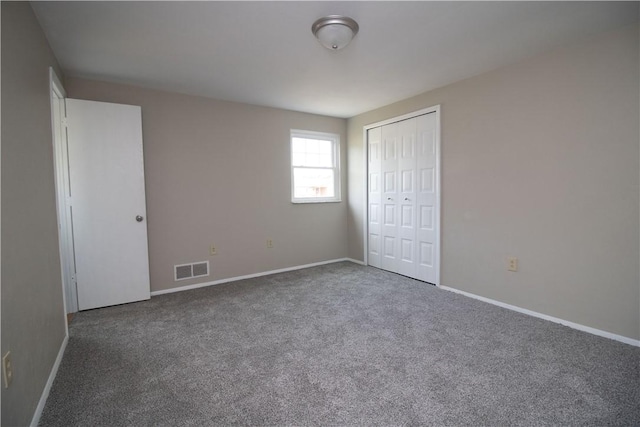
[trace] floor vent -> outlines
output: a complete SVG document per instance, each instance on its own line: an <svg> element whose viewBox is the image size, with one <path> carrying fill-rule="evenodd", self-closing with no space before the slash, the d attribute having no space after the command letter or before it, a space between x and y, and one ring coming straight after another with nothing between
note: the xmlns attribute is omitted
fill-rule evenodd
<svg viewBox="0 0 640 427"><path fill-rule="evenodd" d="M175 265L174 268L174 280L177 281L200 277L207 276L209 275L209 264L208 260L203 262L198 262L189 264Z"/></svg>

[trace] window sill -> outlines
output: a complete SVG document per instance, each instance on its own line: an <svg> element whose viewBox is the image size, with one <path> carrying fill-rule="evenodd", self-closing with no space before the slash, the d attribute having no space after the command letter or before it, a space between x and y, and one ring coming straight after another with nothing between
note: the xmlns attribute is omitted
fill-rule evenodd
<svg viewBox="0 0 640 427"><path fill-rule="evenodd" d="M320 200L312 199L297 199L290 202L293 204L307 204L328 203L339 203L343 201L340 199L318 199Z"/></svg>

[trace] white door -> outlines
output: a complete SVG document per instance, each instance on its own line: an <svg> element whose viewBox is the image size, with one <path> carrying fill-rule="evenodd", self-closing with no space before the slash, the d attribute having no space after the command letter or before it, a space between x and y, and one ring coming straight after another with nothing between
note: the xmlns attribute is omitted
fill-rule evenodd
<svg viewBox="0 0 640 427"><path fill-rule="evenodd" d="M81 100L66 99L67 114L69 169L72 219L76 266L76 274L79 310L83 310L148 299L150 294L142 140L141 107Z"/></svg>
<svg viewBox="0 0 640 427"><path fill-rule="evenodd" d="M382 251L380 264L381 268L412 277L416 277L416 179L417 172L416 139L416 119L414 118L386 125L381 127L382 155L381 167L383 179L382 203L383 209L381 233Z"/></svg>
<svg viewBox="0 0 640 427"><path fill-rule="evenodd" d="M398 135L399 139L398 156L398 166L399 192L396 204L399 216L399 221L397 229L398 241L398 251L397 272L410 277L416 277L416 212L416 177L417 173L416 138L416 127L417 119L413 118L398 123Z"/></svg>
<svg viewBox="0 0 640 427"><path fill-rule="evenodd" d="M381 268L392 271L398 272L398 259L399 255L398 246L398 199L399 195L398 184L398 123L385 126L381 128L382 152L381 167L382 183L382 213L381 236L381 257L380 264Z"/></svg>
<svg viewBox="0 0 640 427"><path fill-rule="evenodd" d="M439 248L438 215L439 210L438 201L438 187L437 182L439 175L436 125L436 114L432 113L416 117L417 149L417 164L416 219L417 225L416 230L417 270L415 278L431 283L438 284L438 276L437 272Z"/></svg>
<svg viewBox="0 0 640 427"><path fill-rule="evenodd" d="M375 267L381 267L381 222L382 216L381 203L382 199L381 188L381 127L377 127L367 131L368 155L368 232L368 264Z"/></svg>
<svg viewBox="0 0 640 427"><path fill-rule="evenodd" d="M387 122L367 130L368 167L368 201L367 260L370 265L432 283L439 284L438 270L439 264L438 196L439 158L437 138L437 113L423 114Z"/></svg>

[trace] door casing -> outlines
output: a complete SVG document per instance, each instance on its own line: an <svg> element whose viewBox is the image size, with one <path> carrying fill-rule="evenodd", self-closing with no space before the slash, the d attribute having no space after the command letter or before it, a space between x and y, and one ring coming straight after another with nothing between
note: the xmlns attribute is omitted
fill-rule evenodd
<svg viewBox="0 0 640 427"><path fill-rule="evenodd" d="M68 201L69 197L69 178L66 131L66 109L65 104L66 92L54 69L50 67L49 71L50 83L52 130L52 139L55 180L59 250L62 280L64 309L65 313L74 313L78 311L77 294L75 275L75 261L73 243L72 219Z"/></svg>

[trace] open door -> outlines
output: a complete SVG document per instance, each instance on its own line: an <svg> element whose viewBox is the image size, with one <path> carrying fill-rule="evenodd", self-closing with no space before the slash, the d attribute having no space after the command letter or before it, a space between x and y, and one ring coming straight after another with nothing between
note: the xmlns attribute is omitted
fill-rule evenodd
<svg viewBox="0 0 640 427"><path fill-rule="evenodd" d="M66 99L68 158L70 193L69 203L73 233L78 304L79 310L83 310L148 299L150 294L142 136L141 107L72 99Z"/></svg>

